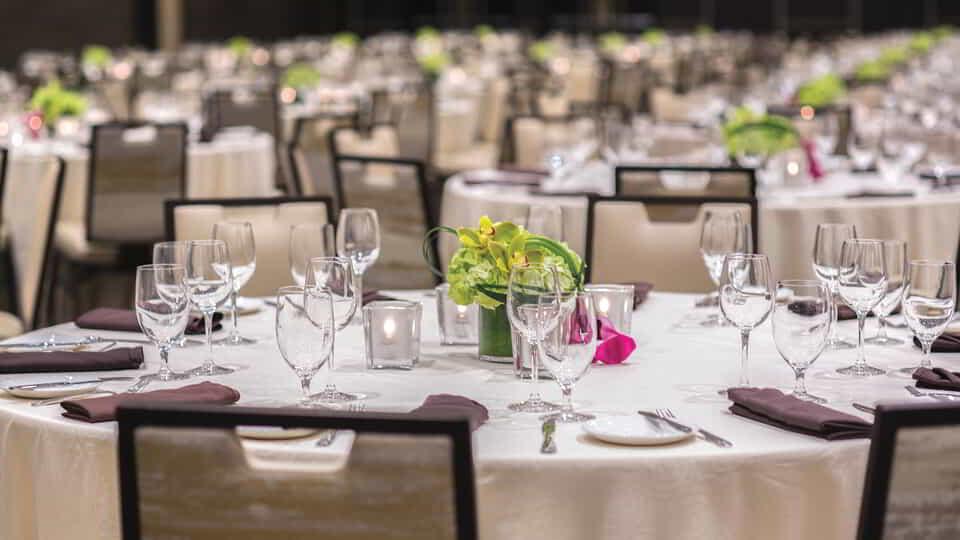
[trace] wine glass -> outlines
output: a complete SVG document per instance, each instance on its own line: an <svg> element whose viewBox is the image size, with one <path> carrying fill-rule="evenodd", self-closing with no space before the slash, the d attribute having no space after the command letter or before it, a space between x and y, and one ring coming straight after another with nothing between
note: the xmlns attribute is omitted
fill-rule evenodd
<svg viewBox="0 0 960 540"><path fill-rule="evenodd" d="M838 369L838 373L859 377L883 374L883 370L867 364L864 352L864 326L867 313L878 305L886 292L887 281L882 243L878 240L858 239L849 239L844 241L841 249L840 268L837 281L839 295L856 313L858 321L858 352L855 364L847 367Z"/></svg>
<svg viewBox="0 0 960 540"><path fill-rule="evenodd" d="M598 327L593 298L589 293L581 292L562 293L558 299L548 295L540 296L540 305L543 312L542 318L549 316L551 310L560 308L558 323L553 331L544 336L541 359L560 387L563 397L562 410L543 417L542 419L565 423L573 423L594 419L593 415L577 412L573 410L572 393L575 385L586 372L592 363L598 344Z"/></svg>
<svg viewBox="0 0 960 540"><path fill-rule="evenodd" d="M824 156L829 156L833 154L837 143L838 125L838 119L836 114L828 114L818 114L815 116L816 130L814 140L815 145L819 153Z"/></svg>
<svg viewBox="0 0 960 540"><path fill-rule="evenodd" d="M774 339L778 352L795 373L795 386L791 395L797 398L818 403L826 403L825 399L809 394L804 381L806 372L824 351L832 323L832 305L831 296L827 285L817 280L784 280L777 283L777 291L783 291L784 296L774 305L772 321Z"/></svg>
<svg viewBox="0 0 960 540"><path fill-rule="evenodd" d="M700 251L709 275L715 286L719 287L720 275L724 257L731 253L742 253L750 251L748 244L750 235L746 229L741 216L740 211L729 211L707 210L705 214L701 230L700 245ZM704 326L712 327L724 326L724 319L718 308L716 313L700 323Z"/></svg>
<svg viewBox="0 0 960 540"><path fill-rule="evenodd" d="M563 223L562 210L559 206L553 205L531 205L528 209L527 216L525 221L527 231L559 241L563 241Z"/></svg>
<svg viewBox="0 0 960 540"><path fill-rule="evenodd" d="M296 285L305 286L312 277L310 270L310 261L314 258L336 256L335 245L334 228L332 224L309 223L303 223L291 226L289 244L289 256L290 272Z"/></svg>
<svg viewBox="0 0 960 540"><path fill-rule="evenodd" d="M161 360L161 366L155 377L161 381L188 379L189 375L172 371L169 366L169 354L171 347L179 342L190 319L190 303L184 283L185 269L182 265L170 264L138 265L136 273L135 308L138 322L143 333L157 346Z"/></svg>
<svg viewBox="0 0 960 540"><path fill-rule="evenodd" d="M506 304L507 315L513 329L529 342L530 348L531 381L532 389L529 397L523 401L511 404L507 407L513 411L537 413L557 411L560 407L555 404L544 401L538 391L540 359L540 346L543 336L551 332L558 323L560 316L560 308L548 309L545 303L541 301L541 296L552 298L554 302L558 302L560 291L557 269L551 265L529 263L514 265L511 269L508 285Z"/></svg>
<svg viewBox="0 0 960 540"><path fill-rule="evenodd" d="M253 276L256 266L256 253L253 226L248 222L221 222L214 225L212 233L213 239L221 240L226 244L231 263L233 288L230 294L232 327L227 337L219 339L217 343L231 346L252 344L257 343L255 339L241 336L238 330L238 318L237 299L239 291Z"/></svg>
<svg viewBox="0 0 960 540"><path fill-rule="evenodd" d="M888 336L886 329L886 320L890 315L900 304L908 277L907 247L905 242L897 240L883 240L882 247L887 277L886 289L883 298L873 311L877 317L879 327L877 335L864 340L867 343L884 346L902 345L904 341L900 339Z"/></svg>
<svg viewBox="0 0 960 540"><path fill-rule="evenodd" d="M203 365L191 371L192 374L212 376L232 373L234 369L216 364L214 360L212 333L212 317L218 305L225 301L233 289L231 263L226 244L221 240L197 240L188 242L187 261L185 283L190 300L193 304L204 316L207 356Z"/></svg>
<svg viewBox="0 0 960 540"><path fill-rule="evenodd" d="M340 257L315 257L310 260L309 268L314 286L329 293L331 297L334 314L335 331L339 332L346 328L359 310L362 302L355 285L350 260ZM367 398L366 394L346 393L338 390L333 380L335 352L332 352L327 363L328 380L323 391L313 396L313 400L331 403L353 401Z"/></svg>
<svg viewBox="0 0 960 540"><path fill-rule="evenodd" d="M324 364L328 362L332 352L335 337L334 312L331 295L328 291L300 286L290 286L277 289L275 329L278 348L285 361L296 374L300 382L303 396L299 404L304 407L311 407L319 405L310 393L311 381Z"/></svg>
<svg viewBox="0 0 960 540"><path fill-rule="evenodd" d="M363 293L362 278L367 269L374 264L380 253L380 232L377 211L367 208L348 208L341 210L339 217L336 238L337 251L339 256L347 258L351 261L354 275L356 294L362 299Z"/></svg>
<svg viewBox="0 0 960 540"><path fill-rule="evenodd" d="M813 269L818 279L826 284L831 293L833 320L831 327L831 333L828 339L828 347L832 349L847 349L855 347L854 344L837 335L837 280L839 272L841 250L844 240L857 237L855 226L851 224L826 223L817 225L813 255Z"/></svg>
<svg viewBox="0 0 960 540"><path fill-rule="evenodd" d="M176 264L185 266L187 261L187 255L188 241L167 241L155 243L153 247L153 264Z"/></svg>
<svg viewBox="0 0 960 540"><path fill-rule="evenodd" d="M748 362L749 358L749 335L751 331L765 321L771 312L774 301L774 284L768 258L764 255L756 254L732 253L724 258L720 278L719 302L722 314L729 322L740 330L741 338L741 370L739 386L744 387L749 386Z"/></svg>
<svg viewBox="0 0 960 540"><path fill-rule="evenodd" d="M955 311L956 285L956 269L954 263L948 262L924 260L916 260L909 263L909 282L903 294L902 309L906 322L920 343L923 353L920 367L931 369L930 351L933 343L943 332L952 320ZM917 368L911 367L899 371L911 374Z"/></svg>

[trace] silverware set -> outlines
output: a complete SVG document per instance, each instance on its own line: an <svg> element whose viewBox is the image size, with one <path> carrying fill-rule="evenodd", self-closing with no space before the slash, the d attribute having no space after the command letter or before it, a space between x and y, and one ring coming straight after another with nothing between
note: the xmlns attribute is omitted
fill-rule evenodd
<svg viewBox="0 0 960 540"><path fill-rule="evenodd" d="M944 392L923 392L911 385L906 385L904 388L912 395L916 397L927 397L941 401L960 401L960 394L956 394Z"/></svg>
<svg viewBox="0 0 960 540"><path fill-rule="evenodd" d="M685 432L694 431L698 438L721 448L729 448L733 446L732 442L704 429L698 427L694 428L680 423L676 421L674 413L668 408L659 408L654 411L655 416L675 429L678 429ZM639 411L637 412L645 416L650 414L648 411Z"/></svg>

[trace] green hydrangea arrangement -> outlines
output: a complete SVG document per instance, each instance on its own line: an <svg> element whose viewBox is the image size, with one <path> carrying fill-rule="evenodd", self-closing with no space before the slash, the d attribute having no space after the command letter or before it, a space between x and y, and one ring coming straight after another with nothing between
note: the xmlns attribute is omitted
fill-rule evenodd
<svg viewBox="0 0 960 540"><path fill-rule="evenodd" d="M342 32L335 34L332 38L332 44L337 47L348 49L351 49L355 48L359 40L356 34L349 32Z"/></svg>
<svg viewBox="0 0 960 540"><path fill-rule="evenodd" d="M287 68L284 73L283 80L284 85L295 89L310 88L316 86L321 81L321 75L319 71L308 63L296 63Z"/></svg>
<svg viewBox="0 0 960 540"><path fill-rule="evenodd" d="M63 88L58 80L54 80L36 89L30 100L30 108L41 113L45 122L52 125L60 118L66 116L77 116L83 114L87 105L86 100L78 93Z"/></svg>
<svg viewBox="0 0 960 540"><path fill-rule="evenodd" d="M918 32L912 36L908 44L911 51L915 54L923 54L928 52L932 48L935 43L935 35L931 32Z"/></svg>
<svg viewBox="0 0 960 540"><path fill-rule="evenodd" d="M482 24L475 27L473 32L475 36L479 39L483 40L495 34L495 29L491 26Z"/></svg>
<svg viewBox="0 0 960 540"><path fill-rule="evenodd" d="M598 36L598 42L601 50L609 54L618 54L627 44L627 40L625 36L618 32L607 32Z"/></svg>
<svg viewBox="0 0 960 540"><path fill-rule="evenodd" d="M799 138L795 128L790 119L782 116L759 114L747 107L741 107L734 110L729 116L722 129L724 142L730 155L736 155L741 153L765 155L770 156L798 146Z"/></svg>
<svg viewBox="0 0 960 540"><path fill-rule="evenodd" d="M512 267L517 264L534 263L551 264L557 268L561 287L565 290L579 290L583 288L584 264L580 257L565 244L541 235L533 234L522 227L507 221L494 223L489 217L483 216L476 228L465 227L457 229L442 227L437 229L456 234L461 245L451 258L446 275L450 288L449 295L454 302L461 305L478 304L485 309L495 309L505 302L507 287Z"/></svg>
<svg viewBox="0 0 960 540"><path fill-rule="evenodd" d="M649 44L654 46L662 44L666 38L666 34L663 30L656 28L651 28L642 33L642 39Z"/></svg>
<svg viewBox="0 0 960 540"><path fill-rule="evenodd" d="M228 40L227 45L228 49L235 55L238 57L244 57L252 50L252 42L249 38L242 36L234 36Z"/></svg>
<svg viewBox="0 0 960 540"><path fill-rule="evenodd" d="M795 95L794 100L797 104L818 107L834 104L846 94L846 85L840 77L834 74L828 74L808 81L798 88Z"/></svg>
<svg viewBox="0 0 960 540"><path fill-rule="evenodd" d="M544 63L550 60L553 56L555 51L554 50L553 44L546 40L539 40L531 44L528 49L528 53L531 58L537 62Z"/></svg>
<svg viewBox="0 0 960 540"><path fill-rule="evenodd" d="M891 76L892 68L880 60L873 60L864 62L857 66L854 75L857 80L863 82L881 82L886 80Z"/></svg>
<svg viewBox="0 0 960 540"><path fill-rule="evenodd" d="M107 67L112 61L112 55L110 51L107 47L100 45L88 45L83 50L81 58L83 64L103 69Z"/></svg>
<svg viewBox="0 0 960 540"><path fill-rule="evenodd" d="M428 75L434 77L438 76L451 62L450 56L444 51L441 50L421 55L417 59L422 70Z"/></svg>
<svg viewBox="0 0 960 540"><path fill-rule="evenodd" d="M436 40L440 38L440 33L436 28L429 26L424 26L419 28L418 28L415 34L415 39L418 41L425 41Z"/></svg>

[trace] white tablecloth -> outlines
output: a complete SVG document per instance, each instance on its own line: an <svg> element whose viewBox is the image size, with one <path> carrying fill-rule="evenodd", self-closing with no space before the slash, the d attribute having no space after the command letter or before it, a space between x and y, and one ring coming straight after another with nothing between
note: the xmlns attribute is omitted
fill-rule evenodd
<svg viewBox="0 0 960 540"><path fill-rule="evenodd" d="M343 389L381 393L368 404L368 410L410 410L433 392L465 394L488 405L492 419L474 434L481 537L487 539L548 538L555 540L594 538L845 540L854 537L868 447L867 440L829 442L776 429L731 415L725 403L696 402L688 385L735 382L739 367L737 333L731 329L702 329L691 324L691 317L703 316L703 310L693 313L693 296L656 293L634 314L633 327L639 348L625 364L592 368L573 394L582 409L602 413L632 414L639 408L669 407L681 418L699 424L731 440L735 447L724 450L697 440L665 447L620 447L586 438L578 425L559 425L557 455L539 455L539 426L534 417L506 414L505 405L526 396L529 385L514 378L511 368L475 360L475 347L440 347L433 299L409 293L398 295L424 301L422 363L410 372L366 371L360 366L360 326L350 325L338 338L337 384ZM0 539L116 539L119 531L114 423L87 424L61 418L59 407L33 407L24 401L0 394ZM272 308L241 319L241 329L264 340L257 345L217 352L219 358L247 368L216 380L240 389L243 404L299 398L297 378L282 361L272 337ZM885 375L864 380L836 380L818 375L853 361L854 351L827 352L813 368L809 389L830 399L833 406L855 414L850 402L872 403L881 398L911 399L903 389L906 380ZM751 371L755 385L790 386L793 375L776 353L768 322L754 332ZM894 348L869 347L867 353L874 364L891 369L919 362L920 352L907 345ZM177 370L192 367L202 359L203 347L191 347L173 352L172 363ZM934 364L960 369L960 355L934 355ZM547 399L559 399L559 391L551 380L540 385ZM39 379L38 374L1 377L0 384ZM87 335L68 324L52 330L58 334ZM147 370L157 369L157 355L151 347L147 352ZM841 332L852 333L855 323L841 323ZM327 375L320 373L313 386L319 388ZM126 383L110 383L109 388L122 389Z"/></svg>
<svg viewBox="0 0 960 540"><path fill-rule="evenodd" d="M960 235L960 192L918 192L916 196L847 198L845 194L870 189L891 190L875 177L853 179L841 177L809 188L761 194L759 224L760 252L768 254L776 279L814 278L810 263L816 227L820 223L854 223L861 238L904 239L908 244L911 258L926 258L954 261L957 251L957 240ZM525 217L530 204L559 206L563 212L564 240L582 256L585 251L587 202L585 196L529 195L527 188L495 185L467 185L457 176L446 181L440 224L456 227L477 225L480 216L489 215L494 221ZM445 234L441 241L441 260L447 260L456 246L456 240Z"/></svg>

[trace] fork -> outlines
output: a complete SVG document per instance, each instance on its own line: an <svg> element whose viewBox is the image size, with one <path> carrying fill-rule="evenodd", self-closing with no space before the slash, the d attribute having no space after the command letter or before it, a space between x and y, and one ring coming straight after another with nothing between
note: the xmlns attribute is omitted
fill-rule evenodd
<svg viewBox="0 0 960 540"><path fill-rule="evenodd" d="M140 377L135 384L134 384L126 390L126 393L138 393L144 389L149 383L156 379L157 375L155 374L148 374Z"/></svg>
<svg viewBox="0 0 960 540"><path fill-rule="evenodd" d="M729 448L733 446L733 443L708 431L698 427L695 427L696 432L700 438L717 446L723 448ZM675 420L676 418L672 411L668 408L658 408L654 411L659 417L671 420Z"/></svg>
<svg viewBox="0 0 960 540"><path fill-rule="evenodd" d="M326 431L317 441L315 445L317 447L327 447L333 444L337 436L338 431L334 429ZM347 408L347 412L363 412L367 406L363 403L350 403Z"/></svg>
<svg viewBox="0 0 960 540"><path fill-rule="evenodd" d="M960 400L960 394L953 394L942 392L922 392L913 386L909 385L905 385L905 389L912 395L916 397L928 397L942 401L956 401Z"/></svg>

